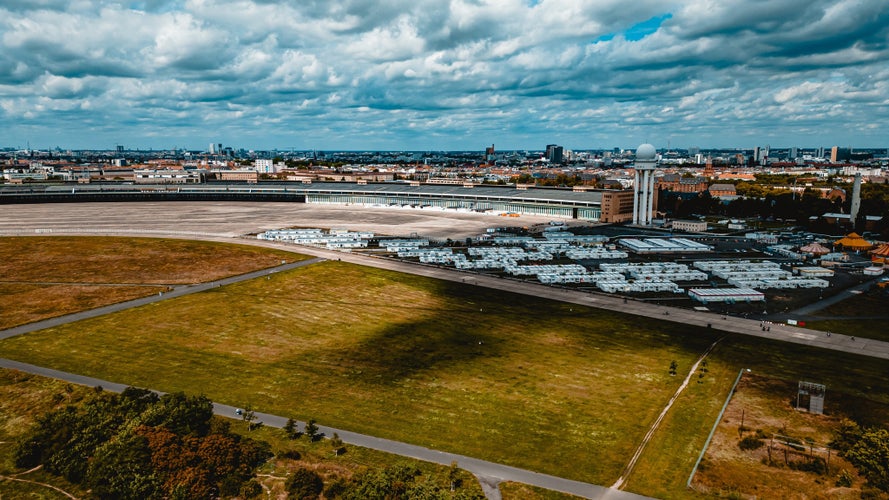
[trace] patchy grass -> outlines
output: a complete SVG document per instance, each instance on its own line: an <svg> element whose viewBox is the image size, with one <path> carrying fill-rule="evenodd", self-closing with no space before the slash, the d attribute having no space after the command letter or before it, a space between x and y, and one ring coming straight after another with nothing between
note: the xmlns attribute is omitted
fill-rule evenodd
<svg viewBox="0 0 889 500"><path fill-rule="evenodd" d="M844 417L850 416L846 408L869 407L871 418L884 419L889 415L889 405L880 405L828 389L824 416L794 409L797 386L795 382L748 374L744 375L716 432L693 484L696 489L713 493L738 492L744 495L768 498L791 498L860 497L864 480L858 477L853 467L834 452L828 453L827 446ZM830 469L820 473L798 470L800 465L814 460L822 460ZM837 479L843 470L850 472L853 482L852 487L836 487ZM761 440L762 446L756 449L743 450L738 446L742 438ZM781 442L799 442L793 447Z"/></svg>
<svg viewBox="0 0 889 500"><path fill-rule="evenodd" d="M503 500L575 500L581 498L576 496L568 494L545 489L520 483L510 482L502 482L499 487Z"/></svg>
<svg viewBox="0 0 889 500"><path fill-rule="evenodd" d="M668 374L670 359L688 366L713 340L714 332L618 314L336 262L326 263L156 304L3 341L5 357L139 386L204 393L214 400L304 419L313 417L325 424L605 485L615 479L650 424L680 382Z"/></svg>
<svg viewBox="0 0 889 500"><path fill-rule="evenodd" d="M449 486L449 467L429 462L414 460L383 452L350 445L343 445L344 453L334 454L335 449L329 438L311 442L305 436L295 439L288 439L282 430L264 427L248 432L245 422L233 421L232 430L240 434L269 443L276 456L258 470L257 478L273 496L284 493L284 486L287 476L297 468L302 467L310 468L319 474L327 485L338 479L349 479L365 471L403 464L415 466L427 477L440 486ZM459 469L456 476L461 489L481 495L482 491L477 479L469 472ZM507 500L520 498L503 496ZM299 458L293 458L294 451Z"/></svg>
<svg viewBox="0 0 889 500"><path fill-rule="evenodd" d="M827 332L840 333L853 336L884 341L889 341L889 330L886 329L887 323L887 319L860 319L851 318L847 319L811 320L806 322L806 328Z"/></svg>
<svg viewBox="0 0 889 500"><path fill-rule="evenodd" d="M815 313L812 320L806 322L806 327L823 331L828 331L884 341L889 341L889 331L885 327L889 314L889 289L874 286L860 294L855 295Z"/></svg>
<svg viewBox="0 0 889 500"><path fill-rule="evenodd" d="M155 294L170 285L204 282L278 265L283 260L296 261L307 257L288 252L238 245L168 239L109 237L5 237L0 239L0 292L6 305L0 307L0 329Z"/></svg>
<svg viewBox="0 0 889 500"><path fill-rule="evenodd" d="M889 315L887 308L889 305L889 288L881 288L874 285L869 289L859 294L852 295L852 296L815 313L820 316L844 316L852 318L859 316L864 316Z"/></svg>
<svg viewBox="0 0 889 500"><path fill-rule="evenodd" d="M886 422L889 416L875 409L889 404L889 380L884 376L889 370L889 361L745 336L727 336L710 355L708 366L709 371L699 384L694 381L678 400L645 450L627 484L626 490L662 498L686 498L696 496L695 492L686 489L686 481L733 382L741 369L749 368L753 374L763 374L795 384L799 379L828 385L828 395L839 391L850 395L842 403L845 412L867 423ZM732 489L726 489L720 494L732 494ZM680 362L680 373L685 373Z"/></svg>

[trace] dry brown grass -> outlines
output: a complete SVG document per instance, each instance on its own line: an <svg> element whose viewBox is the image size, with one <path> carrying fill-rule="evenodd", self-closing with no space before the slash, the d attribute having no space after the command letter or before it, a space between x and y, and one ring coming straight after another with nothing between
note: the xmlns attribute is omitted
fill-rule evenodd
<svg viewBox="0 0 889 500"><path fill-rule="evenodd" d="M166 239L106 237L0 237L0 295L5 299L0 306L0 329L155 294L170 285L204 282L274 266L284 260L291 261L303 259L300 255L286 252L245 246Z"/></svg>
<svg viewBox="0 0 889 500"><path fill-rule="evenodd" d="M761 498L857 498L864 481L855 474L855 469L833 451L830 455L830 471L824 475L792 469L785 461L800 463L809 459L810 454L827 459L826 448L845 415L843 408L849 398L843 395L827 392L825 415L816 415L794 409L797 387L795 382L774 379L745 373L724 415L694 479L693 486L699 490L722 495L728 494ZM754 450L742 451L738 445L742 436L753 436L757 431L766 436L764 447ZM842 470L850 471L855 479L852 488L839 488L834 485ZM778 443L786 440L782 435L797 439L803 443L803 450L797 451ZM807 444L809 439L813 443L812 452ZM771 452L771 466L768 460Z"/></svg>

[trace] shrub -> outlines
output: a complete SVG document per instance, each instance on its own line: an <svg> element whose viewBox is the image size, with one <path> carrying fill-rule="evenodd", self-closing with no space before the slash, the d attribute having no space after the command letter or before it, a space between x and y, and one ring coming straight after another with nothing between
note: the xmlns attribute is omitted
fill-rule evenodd
<svg viewBox="0 0 889 500"><path fill-rule="evenodd" d="M754 436L746 436L739 441L738 445L740 449L745 451L754 450L759 448L763 446L763 441Z"/></svg>
<svg viewBox="0 0 889 500"><path fill-rule="evenodd" d="M843 469L839 475L836 481L835 486L840 487L851 487L853 483L853 478L851 474L847 470Z"/></svg>
<svg viewBox="0 0 889 500"><path fill-rule="evenodd" d="M322 491L324 486L323 481L317 473L307 468L299 468L293 472L286 482L285 487L289 494L294 498L300 500L313 500L318 498Z"/></svg>

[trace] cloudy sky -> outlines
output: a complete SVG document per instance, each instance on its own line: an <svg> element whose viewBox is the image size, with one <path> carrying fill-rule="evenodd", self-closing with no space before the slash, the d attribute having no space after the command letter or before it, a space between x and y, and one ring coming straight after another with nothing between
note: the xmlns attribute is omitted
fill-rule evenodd
<svg viewBox="0 0 889 500"><path fill-rule="evenodd" d="M889 147L889 0L140 0L0 0L0 147L114 148L206 148L209 142L247 148L443 150L481 150L492 142L499 149L540 149L553 142L571 149L634 147L644 141L663 147L832 146Z"/></svg>

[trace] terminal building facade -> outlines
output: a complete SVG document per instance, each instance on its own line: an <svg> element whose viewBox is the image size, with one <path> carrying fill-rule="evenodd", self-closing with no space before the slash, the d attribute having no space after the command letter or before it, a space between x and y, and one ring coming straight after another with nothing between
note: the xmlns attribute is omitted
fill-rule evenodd
<svg viewBox="0 0 889 500"><path fill-rule="evenodd" d="M157 185L109 183L92 183L79 185L75 183L0 187L0 203L33 203L87 201L148 201L152 200L207 201L233 200L244 201L285 201L324 204L343 204L382 207L461 211L466 212L530 215L608 223L626 222L632 219L634 194L633 190L580 190L549 188L474 185L448 185L390 182L375 183L363 182L220 182L199 184Z"/></svg>

